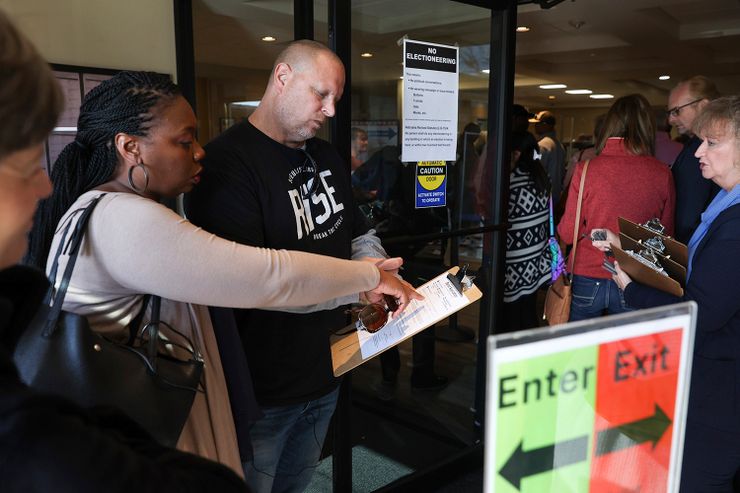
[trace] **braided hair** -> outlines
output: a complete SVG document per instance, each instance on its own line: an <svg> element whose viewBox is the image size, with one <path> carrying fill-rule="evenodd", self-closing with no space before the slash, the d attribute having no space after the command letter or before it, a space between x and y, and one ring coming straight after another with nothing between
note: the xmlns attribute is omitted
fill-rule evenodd
<svg viewBox="0 0 740 493"><path fill-rule="evenodd" d="M54 163L51 174L53 189L52 195L40 203L35 215L33 228L29 238L29 248L25 262L43 269L45 265L58 222L80 195L111 180L118 165L118 155L114 141L115 134L122 133L135 136L146 136L154 124L156 106L171 104L181 91L167 76L149 72L121 72L91 90L84 98L80 109L75 140L64 148Z"/></svg>
<svg viewBox="0 0 740 493"><path fill-rule="evenodd" d="M539 158L535 158L535 150L538 154L540 151L537 141L533 135L526 131L514 131L512 134L512 151L516 150L520 152L520 156L517 162L516 167L528 174L534 182L537 192L543 195L549 195L551 188L551 182Z"/></svg>

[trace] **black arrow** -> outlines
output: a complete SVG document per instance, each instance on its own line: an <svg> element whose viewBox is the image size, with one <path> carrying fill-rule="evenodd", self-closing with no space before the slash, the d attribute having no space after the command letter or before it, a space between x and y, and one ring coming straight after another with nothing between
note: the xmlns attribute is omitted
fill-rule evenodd
<svg viewBox="0 0 740 493"><path fill-rule="evenodd" d="M650 441L654 449L665 432L670 426L672 422L656 403L654 415L639 420L603 430L598 433L595 455L599 456Z"/></svg>
<svg viewBox="0 0 740 493"><path fill-rule="evenodd" d="M517 448L498 473L519 491L521 479L530 476L586 460L588 453L588 436L584 436L540 448L523 452L523 442L520 442Z"/></svg>

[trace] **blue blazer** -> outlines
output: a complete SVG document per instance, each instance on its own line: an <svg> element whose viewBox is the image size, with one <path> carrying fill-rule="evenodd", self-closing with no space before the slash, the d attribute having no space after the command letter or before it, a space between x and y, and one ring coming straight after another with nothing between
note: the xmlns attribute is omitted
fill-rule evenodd
<svg viewBox="0 0 740 493"><path fill-rule="evenodd" d="M646 308L693 300L698 304L698 311L692 372L688 419L721 430L740 432L740 203L727 209L718 215L697 247L693 260L692 273L682 298L633 282L624 290L625 301L634 308Z"/></svg>

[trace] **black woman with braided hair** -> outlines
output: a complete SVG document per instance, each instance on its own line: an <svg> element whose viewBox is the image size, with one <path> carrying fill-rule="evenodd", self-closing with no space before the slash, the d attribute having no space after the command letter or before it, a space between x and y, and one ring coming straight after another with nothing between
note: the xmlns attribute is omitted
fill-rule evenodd
<svg viewBox="0 0 740 493"><path fill-rule="evenodd" d="M114 339L123 339L134 316L141 311L146 293L162 297L161 320L185 333L198 346L205 361L204 380L205 394L198 393L177 447L220 462L243 474L225 379L207 306L246 308L294 308L335 299L337 307L347 295L385 293L400 299L400 312L417 293L410 286L370 262L341 260L307 253L256 248L237 244L203 231L158 202L191 190L198 183L204 151L195 138L196 120L192 108L167 76L143 72L122 72L90 91L82 101L76 140L64 148L52 170L53 194L39 206L30 238L29 262L50 270L49 257L53 259L67 223L74 224L91 200L100 198L88 224L62 309L86 316L92 329ZM68 256L60 255L58 272L63 272Z"/></svg>
<svg viewBox="0 0 740 493"><path fill-rule="evenodd" d="M123 414L112 409L82 409L66 399L34 391L21 382L10 356L39 307L49 283L43 273L30 267L17 265L27 248L26 238L37 203L51 193L51 183L41 164L45 139L56 123L63 108L62 94L48 65L28 40L0 9L0 193L0 480L2 493L91 493L95 492L180 493L215 491L226 493L244 493L247 487L234 472L222 465L196 456L159 445L151 436Z"/></svg>

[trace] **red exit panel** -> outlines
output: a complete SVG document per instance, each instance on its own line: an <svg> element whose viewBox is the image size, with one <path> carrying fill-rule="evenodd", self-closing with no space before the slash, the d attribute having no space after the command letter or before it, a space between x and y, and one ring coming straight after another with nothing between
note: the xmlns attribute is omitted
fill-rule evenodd
<svg viewBox="0 0 740 493"><path fill-rule="evenodd" d="M672 430L675 407L679 364L681 353L681 331L677 329L600 345L598 366L596 407L592 456L590 493L610 493L636 491L643 493L662 493L666 491L671 447L673 436Z"/></svg>

